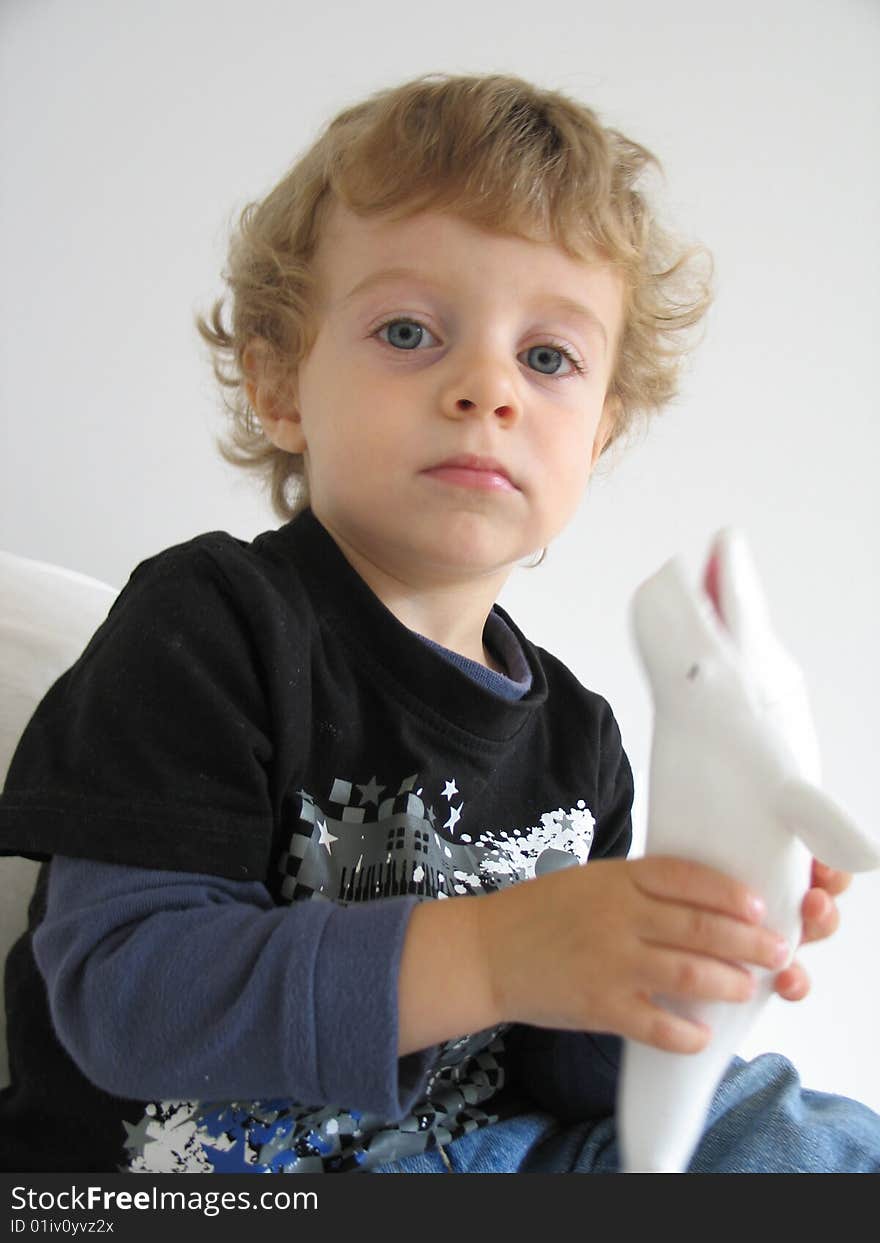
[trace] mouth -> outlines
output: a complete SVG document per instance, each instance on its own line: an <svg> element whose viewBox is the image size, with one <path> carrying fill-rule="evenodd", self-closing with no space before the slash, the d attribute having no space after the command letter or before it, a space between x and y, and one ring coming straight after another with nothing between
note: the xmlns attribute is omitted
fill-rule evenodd
<svg viewBox="0 0 880 1243"><path fill-rule="evenodd" d="M727 628L727 624L722 607L721 596L721 583L722 571L720 551L716 548L711 551L705 570L703 584L704 591L714 609L717 618L721 625Z"/></svg>
<svg viewBox="0 0 880 1243"><path fill-rule="evenodd" d="M427 469L424 474L440 482L456 486L498 491L517 491L518 487L511 478L506 468L494 458L465 454L450 458L433 467Z"/></svg>
<svg viewBox="0 0 880 1243"><path fill-rule="evenodd" d="M773 631L766 596L751 552L742 531L732 526L719 531L714 538L704 570L702 585L708 606L725 635L741 648L755 641L755 634L767 635Z"/></svg>

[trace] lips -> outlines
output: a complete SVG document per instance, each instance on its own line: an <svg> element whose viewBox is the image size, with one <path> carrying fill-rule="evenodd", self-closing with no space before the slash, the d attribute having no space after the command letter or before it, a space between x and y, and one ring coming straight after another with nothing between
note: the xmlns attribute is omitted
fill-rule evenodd
<svg viewBox="0 0 880 1243"><path fill-rule="evenodd" d="M451 457L428 469L425 473L452 482L458 482L465 486L490 487L509 489L516 489L516 485L505 466L498 460L488 456L463 454Z"/></svg>

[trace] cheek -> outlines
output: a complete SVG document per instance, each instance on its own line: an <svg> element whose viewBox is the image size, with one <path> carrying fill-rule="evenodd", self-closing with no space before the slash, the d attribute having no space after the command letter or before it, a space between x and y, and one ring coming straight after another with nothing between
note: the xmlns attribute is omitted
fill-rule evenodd
<svg viewBox="0 0 880 1243"><path fill-rule="evenodd" d="M587 438L579 438L570 445L570 450L556 462L553 474L553 491L551 502L556 513L566 521L575 513L583 498L589 483L591 472L591 454L592 442Z"/></svg>
<svg viewBox="0 0 880 1243"><path fill-rule="evenodd" d="M565 464L556 483L556 490L558 495L557 506L572 514L577 508L583 496L588 484L590 476L590 466L589 457L584 458L572 458Z"/></svg>
<svg viewBox="0 0 880 1243"><path fill-rule="evenodd" d="M595 431L593 420L585 420L576 416L567 419L563 416L558 422L545 447L545 453L552 462L554 474L562 481L575 484L579 481L585 481L589 474Z"/></svg>

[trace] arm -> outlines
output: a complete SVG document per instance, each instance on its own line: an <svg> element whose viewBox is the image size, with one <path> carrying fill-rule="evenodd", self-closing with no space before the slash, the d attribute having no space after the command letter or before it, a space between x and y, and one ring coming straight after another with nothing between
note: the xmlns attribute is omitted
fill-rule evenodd
<svg viewBox="0 0 880 1243"><path fill-rule="evenodd" d="M699 1052L712 1033L654 1005L654 995L735 1002L750 999L755 986L748 965L772 969L787 957L788 949L771 931L760 927L761 903L734 879L695 863L659 857L633 860L606 860L531 881L485 900L483 942L492 964L491 977L503 1019L620 1035L675 1052ZM808 916L806 940L829 934L837 920L828 892L847 888L848 874L831 873L819 863L813 872L814 886L827 892L816 901L826 913ZM815 889L804 900L808 912Z"/></svg>
<svg viewBox="0 0 880 1243"><path fill-rule="evenodd" d="M752 996L753 979L742 963L773 969L788 952L771 931L758 927L759 911L745 887L716 871L675 859L604 860L524 883L485 898L469 899L477 927L467 927L441 904L432 904L415 913L407 935L401 967L401 1053L437 1032L437 991L418 985L433 971L435 955L440 952L441 978L451 985L449 1014L471 1015L480 1027L507 1021L630 1037L674 1052L696 1052L705 1046L710 1033L661 1010L648 999L655 994L739 1002ZM814 871L814 887L805 900L805 940L819 939L833 931L838 917L829 893L842 892L848 883L847 874L831 873L820 864ZM468 945L482 947L482 954L471 949L467 971L457 980L441 967L452 954L466 953ZM788 981L795 998L805 995L803 970L795 963L779 976L780 987ZM542 997L556 989L558 1010L542 1014ZM531 1038L532 1048L547 1057L548 1042ZM570 1039L563 1042L569 1056L580 1054ZM603 1054L613 1059L615 1046L611 1042Z"/></svg>
<svg viewBox="0 0 880 1243"><path fill-rule="evenodd" d="M262 886L206 877L55 859L46 916L34 937L34 952L46 979L58 1036L86 1075L107 1091L135 1097L254 1098L279 1095L311 1103L344 1102L399 1117L420 1094L437 1042L507 1020L568 1029L629 1032L648 1022L647 1040L684 1051L705 1042L685 1022L630 999L632 970L614 981L614 972L636 955L635 975L642 976L641 916L659 905L667 940L689 947L658 954L649 972L664 980L663 992L740 994L746 971L714 957L723 942L732 958L751 961L766 951L770 934L750 924L743 891L725 876L676 860L603 861L522 883L493 895L422 903L403 897L346 908L314 900L276 909ZM695 894L741 915L705 914L695 923L675 893ZM624 941L610 963L601 948L607 933ZM162 1023L150 1023L150 1007L161 1011ZM711 954L698 970L700 944ZM395 1001L399 1012L395 1058Z"/></svg>
<svg viewBox="0 0 880 1243"><path fill-rule="evenodd" d="M677 1053L699 1052L709 1040L709 1030L655 1004L656 996L744 1002L754 994L754 980L745 963L772 970L788 957L788 946L760 924L762 905L739 881L700 864L660 856L631 860L603 860L528 880L487 896L463 899L462 914L472 916L469 964L460 977L453 970L452 954L464 948L463 931L447 902L430 902L412 914L405 941L400 974L400 1051L446 1038L464 1016L485 1026L511 1022L565 1030L613 1033ZM449 952L444 937L454 938Z"/></svg>
<svg viewBox="0 0 880 1243"><path fill-rule="evenodd" d="M60 1040L85 1075L105 1090L134 1099L254 1099L279 1096L311 1104L336 1103L400 1117L421 1093L435 1050L397 1060L396 976L403 936L416 899L396 898L347 907L315 900L277 908L263 885L197 874L124 867L55 856L50 869L46 916L34 935L34 953L47 985L53 1021Z"/></svg>

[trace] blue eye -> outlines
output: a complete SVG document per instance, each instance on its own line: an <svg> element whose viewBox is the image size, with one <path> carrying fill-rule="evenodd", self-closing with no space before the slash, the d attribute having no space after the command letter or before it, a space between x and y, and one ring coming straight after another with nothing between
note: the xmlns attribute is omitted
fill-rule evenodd
<svg viewBox="0 0 880 1243"><path fill-rule="evenodd" d="M554 346L541 345L530 348L527 352L528 356L535 356L535 363L529 363L544 374L551 375L557 375L556 369L544 371L544 364L552 364L559 358L565 357L577 371L577 363L568 352Z"/></svg>
<svg viewBox="0 0 880 1243"><path fill-rule="evenodd" d="M428 330L416 321L408 319L397 319L385 322L377 331L377 335L388 329L388 343L398 348L411 351L417 348Z"/></svg>

